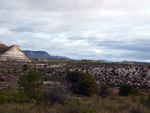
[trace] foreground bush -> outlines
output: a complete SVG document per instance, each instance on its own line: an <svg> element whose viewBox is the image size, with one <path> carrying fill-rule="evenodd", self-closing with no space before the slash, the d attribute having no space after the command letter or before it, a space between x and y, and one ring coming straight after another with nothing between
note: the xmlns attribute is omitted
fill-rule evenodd
<svg viewBox="0 0 150 113"><path fill-rule="evenodd" d="M97 91L97 85L95 80L92 76L87 73L73 72L69 72L66 76L66 80L71 83L72 83L72 91L77 94L88 96L92 96L91 95L96 93Z"/></svg>
<svg viewBox="0 0 150 113"><path fill-rule="evenodd" d="M131 91L132 90L134 89L131 85L125 84L120 87L119 95L123 96L127 96Z"/></svg>
<svg viewBox="0 0 150 113"><path fill-rule="evenodd" d="M0 91L0 104L7 103L13 102L12 101L12 97L7 95L3 92Z"/></svg>
<svg viewBox="0 0 150 113"><path fill-rule="evenodd" d="M130 113L145 113L143 109L137 108L132 108L130 111Z"/></svg>
<svg viewBox="0 0 150 113"><path fill-rule="evenodd" d="M126 84L122 85L120 88L119 95L124 96L142 96L143 95L142 92L140 92L138 88L134 88L133 86Z"/></svg>
<svg viewBox="0 0 150 113"><path fill-rule="evenodd" d="M110 93L108 89L108 86L107 85L103 85L101 86L101 90L99 94L99 95L104 98L108 97Z"/></svg>
<svg viewBox="0 0 150 113"><path fill-rule="evenodd" d="M147 99L146 99L142 97L141 96L140 103L143 104L145 106L149 107L150 109L150 94L149 94Z"/></svg>
<svg viewBox="0 0 150 113"><path fill-rule="evenodd" d="M43 94L43 103L47 105L52 104L53 105L55 103L60 103L60 104L68 102L70 99L69 91L62 86L58 85L56 85L52 86L50 89L46 89Z"/></svg>
<svg viewBox="0 0 150 113"><path fill-rule="evenodd" d="M138 88L133 88L129 93L128 95L131 96L138 96L143 95L142 92L140 92Z"/></svg>
<svg viewBox="0 0 150 113"><path fill-rule="evenodd" d="M34 69L36 68L32 69L26 74L19 77L19 82L18 82L21 88L23 88L22 90L24 91L25 95L26 95L31 98L39 100L40 96L41 98L42 90L43 82L40 80L42 80L42 76L40 72L36 69Z"/></svg>
<svg viewBox="0 0 150 113"><path fill-rule="evenodd" d="M25 91L19 91L17 95L14 97L13 98L13 102L20 103L25 103L28 102L26 103L30 102L30 101L29 97L26 96L24 92Z"/></svg>

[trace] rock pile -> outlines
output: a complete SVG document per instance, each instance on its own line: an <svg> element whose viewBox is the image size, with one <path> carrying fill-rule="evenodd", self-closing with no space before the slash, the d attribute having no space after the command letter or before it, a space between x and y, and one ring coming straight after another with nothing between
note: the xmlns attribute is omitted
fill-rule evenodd
<svg viewBox="0 0 150 113"><path fill-rule="evenodd" d="M88 73L92 75L96 80L98 84L103 85L105 84L110 86L115 87L119 86L123 84L130 84L137 87L150 87L150 67L148 66L104 66L94 67L91 66L87 67L61 67L59 68L55 67L54 69L50 68L46 70L46 75L49 76L54 76L58 75L59 76L64 76L68 73L66 72L72 71L76 71Z"/></svg>

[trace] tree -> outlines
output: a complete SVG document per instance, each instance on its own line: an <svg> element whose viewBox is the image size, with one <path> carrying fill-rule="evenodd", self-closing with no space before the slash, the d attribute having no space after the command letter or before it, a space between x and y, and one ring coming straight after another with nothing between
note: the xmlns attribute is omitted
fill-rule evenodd
<svg viewBox="0 0 150 113"><path fill-rule="evenodd" d="M80 74L80 72L74 71L70 72L69 71L67 75L66 76L66 80L70 82L70 83L74 83L78 81L78 78Z"/></svg>
<svg viewBox="0 0 150 113"><path fill-rule="evenodd" d="M91 96L91 95L96 93L97 91L97 85L95 80L91 75L87 73L73 72L69 72L66 77L66 80L70 82L71 84L72 82L72 89L74 93L87 96Z"/></svg>
<svg viewBox="0 0 150 113"><path fill-rule="evenodd" d="M18 82L21 87L22 87L24 92L27 96L31 98L38 99L40 98L42 92L42 88L43 82L41 81L42 79L42 74L35 68L33 69L32 69L26 74L19 77L19 82Z"/></svg>
<svg viewBox="0 0 150 113"><path fill-rule="evenodd" d="M127 96L131 91L132 90L134 89L131 85L125 84L121 86L120 89L119 94L122 96Z"/></svg>

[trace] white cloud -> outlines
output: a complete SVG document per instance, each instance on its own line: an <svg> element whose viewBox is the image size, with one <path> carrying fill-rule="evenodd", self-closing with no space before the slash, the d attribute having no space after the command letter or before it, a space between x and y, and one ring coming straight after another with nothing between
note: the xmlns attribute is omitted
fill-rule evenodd
<svg viewBox="0 0 150 113"><path fill-rule="evenodd" d="M65 0L14 0L8 1L4 0L0 0L0 40L9 45L16 44L20 44L22 47L22 49L45 50L54 55L58 55L67 56L73 58L107 59L111 60L121 60L125 59L142 60L149 61L150 54L147 54L150 42L149 34L150 26L150 6L149 8L150 2L149 0L125 0L127 1L121 0ZM144 55L143 59L138 54Z"/></svg>

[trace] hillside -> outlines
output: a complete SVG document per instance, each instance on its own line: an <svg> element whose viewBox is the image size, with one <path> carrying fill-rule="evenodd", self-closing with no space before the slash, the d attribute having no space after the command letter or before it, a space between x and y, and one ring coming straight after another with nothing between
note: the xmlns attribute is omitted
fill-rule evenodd
<svg viewBox="0 0 150 113"><path fill-rule="evenodd" d="M10 48L1 42L0 43L0 54L1 54L8 50Z"/></svg>
<svg viewBox="0 0 150 113"><path fill-rule="evenodd" d="M9 46L9 47L4 44L1 42L0 43L0 61L12 61L27 62L31 62L31 61L21 50L19 45L15 45Z"/></svg>
<svg viewBox="0 0 150 113"><path fill-rule="evenodd" d="M35 51L25 50L23 51L25 55L32 59L42 58L45 59L53 58L54 59L69 59L69 58L61 56L57 56L49 55L47 52L43 51Z"/></svg>

